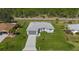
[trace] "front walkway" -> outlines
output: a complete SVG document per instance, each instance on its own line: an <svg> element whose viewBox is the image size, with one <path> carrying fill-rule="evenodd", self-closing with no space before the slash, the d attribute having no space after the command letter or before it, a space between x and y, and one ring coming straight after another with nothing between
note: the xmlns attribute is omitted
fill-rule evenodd
<svg viewBox="0 0 79 59"><path fill-rule="evenodd" d="M36 47L36 35L29 35L24 49L22 50L25 51L36 51L37 50Z"/></svg>

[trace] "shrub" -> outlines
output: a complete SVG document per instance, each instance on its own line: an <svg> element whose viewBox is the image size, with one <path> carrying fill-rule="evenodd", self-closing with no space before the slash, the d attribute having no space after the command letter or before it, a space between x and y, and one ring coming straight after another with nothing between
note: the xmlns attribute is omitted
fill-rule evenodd
<svg viewBox="0 0 79 59"><path fill-rule="evenodd" d="M74 34L70 31L72 30L65 30L64 29L65 33L70 34Z"/></svg>
<svg viewBox="0 0 79 59"><path fill-rule="evenodd" d="M79 35L79 32L76 32L77 35Z"/></svg>

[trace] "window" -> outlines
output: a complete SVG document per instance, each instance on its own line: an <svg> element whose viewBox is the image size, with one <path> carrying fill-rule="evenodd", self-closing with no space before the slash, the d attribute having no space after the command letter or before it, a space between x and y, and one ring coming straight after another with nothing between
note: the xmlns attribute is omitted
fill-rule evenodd
<svg viewBox="0 0 79 59"><path fill-rule="evenodd" d="M48 29L51 30L53 29Z"/></svg>

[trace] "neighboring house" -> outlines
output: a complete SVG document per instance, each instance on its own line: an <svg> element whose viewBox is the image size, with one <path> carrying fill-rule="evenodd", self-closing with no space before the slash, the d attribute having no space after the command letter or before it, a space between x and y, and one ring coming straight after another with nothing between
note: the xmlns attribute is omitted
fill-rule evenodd
<svg viewBox="0 0 79 59"><path fill-rule="evenodd" d="M54 30L54 28L51 23L47 22L31 22L27 29L27 34L30 35L38 35L41 31L45 31L49 33L52 33Z"/></svg>
<svg viewBox="0 0 79 59"><path fill-rule="evenodd" d="M0 34L9 34L11 29L13 29L16 25L16 23L0 23Z"/></svg>
<svg viewBox="0 0 79 59"><path fill-rule="evenodd" d="M10 30L12 30L16 25L16 23L0 23L0 43L10 34Z"/></svg>
<svg viewBox="0 0 79 59"><path fill-rule="evenodd" d="M79 32L79 24L69 24L67 25L68 29L69 30L74 34L78 32Z"/></svg>

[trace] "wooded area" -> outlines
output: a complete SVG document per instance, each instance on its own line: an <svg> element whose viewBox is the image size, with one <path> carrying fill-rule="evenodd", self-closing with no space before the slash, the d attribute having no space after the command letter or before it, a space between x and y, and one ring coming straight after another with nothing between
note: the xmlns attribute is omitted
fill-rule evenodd
<svg viewBox="0 0 79 59"><path fill-rule="evenodd" d="M0 20L3 21L9 21L7 22L13 21L14 16L15 17L19 17L23 18L26 17L30 17L43 16L43 18L45 14L46 15L49 17L59 17L72 18L78 18L79 16L79 9L77 8L1 8L0 11Z"/></svg>

